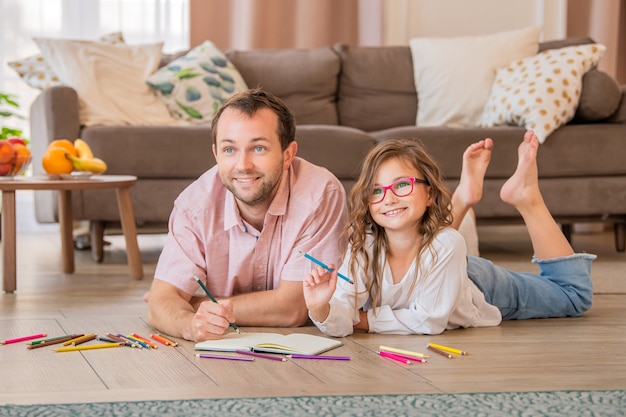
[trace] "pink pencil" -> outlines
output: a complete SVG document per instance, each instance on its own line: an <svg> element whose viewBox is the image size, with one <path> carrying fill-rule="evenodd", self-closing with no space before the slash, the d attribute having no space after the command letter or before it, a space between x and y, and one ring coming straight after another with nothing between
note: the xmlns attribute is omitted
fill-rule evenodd
<svg viewBox="0 0 626 417"><path fill-rule="evenodd" d="M0 342L3 345L25 341L35 339L46 337L47 337L48 333L42 333L38 334L11 339L3 340L5 341Z"/></svg>
<svg viewBox="0 0 626 417"><path fill-rule="evenodd" d="M350 356L334 356L306 355L296 354L292 354L287 356L290 358L295 359L309 359L330 360L350 360Z"/></svg>
<svg viewBox="0 0 626 417"><path fill-rule="evenodd" d="M412 363L410 360L396 354L391 353L386 351L378 351L379 355L388 359L408 365Z"/></svg>

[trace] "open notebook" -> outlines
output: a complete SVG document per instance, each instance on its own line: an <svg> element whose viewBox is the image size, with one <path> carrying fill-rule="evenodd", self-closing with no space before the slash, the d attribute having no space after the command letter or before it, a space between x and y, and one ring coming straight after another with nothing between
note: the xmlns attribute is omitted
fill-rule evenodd
<svg viewBox="0 0 626 417"><path fill-rule="evenodd" d="M273 333L228 333L222 339L200 342L195 345L195 350L222 351L250 350L257 352L288 354L317 355L340 346L344 343L336 339L308 334L300 333L294 333L285 335Z"/></svg>

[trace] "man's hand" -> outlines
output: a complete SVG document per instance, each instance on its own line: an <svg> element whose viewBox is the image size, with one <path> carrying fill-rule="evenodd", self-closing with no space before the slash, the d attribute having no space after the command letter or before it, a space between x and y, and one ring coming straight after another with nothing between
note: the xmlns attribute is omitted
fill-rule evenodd
<svg viewBox="0 0 626 417"><path fill-rule="evenodd" d="M213 339L219 339L229 327L231 323L235 322L235 317L231 307L231 301L227 299L216 303L210 300L201 302L191 321L191 333L193 340L198 341Z"/></svg>

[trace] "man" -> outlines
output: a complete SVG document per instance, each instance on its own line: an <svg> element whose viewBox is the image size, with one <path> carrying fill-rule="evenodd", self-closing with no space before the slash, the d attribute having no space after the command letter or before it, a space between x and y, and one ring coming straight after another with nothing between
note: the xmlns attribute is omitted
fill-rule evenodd
<svg viewBox="0 0 626 417"><path fill-rule="evenodd" d="M260 89L254 89L232 96L216 114L211 125L212 148L217 164L184 190L177 199L170 217L168 237L156 268L154 280L148 296L148 313L151 324L164 333L194 341L220 338L232 322L242 326L266 326L291 327L304 325L308 319L302 291L302 280L312 268L312 263L301 255L306 252L328 263L340 260L340 232L345 223L345 193L340 181L327 170L296 157L295 126L294 117L280 99ZM196 277L205 282L208 289L217 299L217 304L206 297L194 295L199 287Z"/></svg>

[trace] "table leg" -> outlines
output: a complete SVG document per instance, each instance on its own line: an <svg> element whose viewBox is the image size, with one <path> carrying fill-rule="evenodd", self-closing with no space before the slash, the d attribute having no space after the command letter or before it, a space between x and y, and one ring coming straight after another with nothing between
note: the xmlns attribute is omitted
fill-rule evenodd
<svg viewBox="0 0 626 417"><path fill-rule="evenodd" d="M13 293L16 289L16 220L15 191L7 190L2 191L1 237L3 248L3 288L6 293Z"/></svg>
<svg viewBox="0 0 626 417"><path fill-rule="evenodd" d="M137 232L131 197L129 188L117 188L116 191L119 213L123 232L125 238L126 248L131 277L138 279L142 279L144 275L142 262L137 240Z"/></svg>
<svg viewBox="0 0 626 417"><path fill-rule="evenodd" d="M63 267L63 271L66 273L73 273L75 269L73 238L73 217L71 195L71 190L58 190L58 212L61 237L61 243Z"/></svg>

